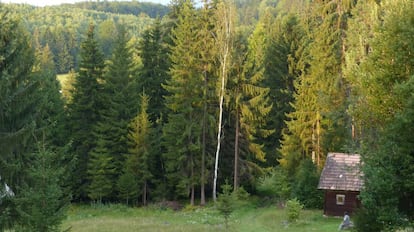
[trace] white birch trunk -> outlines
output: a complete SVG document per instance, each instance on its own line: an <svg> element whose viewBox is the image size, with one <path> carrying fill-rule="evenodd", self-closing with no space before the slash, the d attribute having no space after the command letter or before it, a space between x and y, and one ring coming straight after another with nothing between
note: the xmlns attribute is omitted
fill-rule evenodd
<svg viewBox="0 0 414 232"><path fill-rule="evenodd" d="M214 178L213 187L213 199L215 203L217 196L217 180L218 172L219 156L221 143L222 125L223 109L225 89L228 72L228 64L230 56L231 48L232 22L232 18L230 5L226 1L222 1L218 9L218 21L222 23L217 34L216 41L220 49L220 58L221 72L220 70L221 87L219 93L219 106L220 108L219 113L219 117L217 139L217 146L215 158Z"/></svg>

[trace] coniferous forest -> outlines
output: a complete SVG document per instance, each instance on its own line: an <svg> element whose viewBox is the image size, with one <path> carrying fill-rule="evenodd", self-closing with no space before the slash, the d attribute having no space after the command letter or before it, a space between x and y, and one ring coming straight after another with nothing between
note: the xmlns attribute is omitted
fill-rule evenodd
<svg viewBox="0 0 414 232"><path fill-rule="evenodd" d="M30 231L53 231L58 229L69 203L90 203L97 204L120 203L132 206L145 206L155 202L177 201L192 205L203 205L215 201L217 196L230 185L233 191L242 195L258 196L269 202L297 199L307 208L323 208L323 193L316 188L328 152L361 153L364 186L360 196L363 206L355 218L357 231L383 231L413 223L414 209L414 2L410 0L206 0L197 2L190 0L172 0L168 6L150 3L101 1L43 7L0 3L0 228Z"/></svg>

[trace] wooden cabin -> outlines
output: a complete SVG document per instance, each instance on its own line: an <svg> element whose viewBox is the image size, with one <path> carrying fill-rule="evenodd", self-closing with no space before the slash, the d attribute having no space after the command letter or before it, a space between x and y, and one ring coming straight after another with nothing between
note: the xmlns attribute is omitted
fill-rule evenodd
<svg viewBox="0 0 414 232"><path fill-rule="evenodd" d="M331 216L343 216L346 210L351 215L360 205L359 194L363 184L362 174L360 170L360 155L356 154L334 153L328 153L324 168L323 168L319 182L318 189L324 190L324 215Z"/></svg>

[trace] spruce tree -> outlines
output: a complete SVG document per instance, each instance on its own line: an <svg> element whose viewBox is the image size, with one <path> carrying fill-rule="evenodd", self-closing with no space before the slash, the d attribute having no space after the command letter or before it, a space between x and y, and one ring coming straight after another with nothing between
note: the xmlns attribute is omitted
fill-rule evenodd
<svg viewBox="0 0 414 232"><path fill-rule="evenodd" d="M102 53L99 51L97 42L94 36L94 26L90 25L87 34L87 38L82 42L80 55L81 61L78 75L74 84L74 90L72 94L72 103L68 106L70 121L70 126L72 134L72 151L74 156L77 160L76 168L72 177L72 185L75 198L84 200L87 196L87 187L89 184L87 177L87 172L89 160L89 154L96 146L97 139L93 132L96 123L100 121L99 114L99 110L102 106L102 97L101 99L102 88L99 83L103 78L104 61Z"/></svg>
<svg viewBox="0 0 414 232"><path fill-rule="evenodd" d="M18 17L13 13L6 9L0 3L0 110L0 145L1 149L0 164L0 182L2 191L6 183L10 187L16 197L21 194L20 189L28 177L24 171L30 164L30 155L34 150L32 134L34 134L39 117L39 110L38 105L40 100L36 90L37 88L38 80L33 77L31 73L34 60L34 56L27 33L23 28ZM9 228L20 221L13 200L2 199L2 206L0 210L0 230Z"/></svg>
<svg viewBox="0 0 414 232"><path fill-rule="evenodd" d="M150 97L149 108L150 121L154 122L162 117L165 117L167 110L164 103L164 98L167 94L167 91L160 85L165 84L169 77L168 71L170 66L169 50L164 33L165 33L162 25L160 19L157 19L153 26L148 29L144 32L143 37L139 45L140 49L140 57L142 61L142 66L139 70L138 81L138 93L143 91Z"/></svg>
<svg viewBox="0 0 414 232"><path fill-rule="evenodd" d="M266 39L264 35L264 28L261 22L256 27L255 31L249 39L246 54L239 54L244 56L241 69L233 76L229 78L230 101L229 105L230 107L232 118L234 118L234 140L235 138L234 147L234 190L237 190L239 184L240 166L248 166L251 162L255 163L255 160L265 161L265 154L263 150L263 144L260 143L258 138L264 138L273 133L273 130L266 128L266 117L269 113L272 107L268 99L269 89L263 86L264 58L265 47L263 43ZM242 158L241 151L242 151L247 151ZM254 157L248 157L249 152ZM245 141L243 145L240 141Z"/></svg>
<svg viewBox="0 0 414 232"><path fill-rule="evenodd" d="M10 198L4 198L2 193L0 219L0 229L47 231L55 231L64 216L63 208L68 202L67 194L63 194L62 169L66 166L60 162L61 157L52 152L60 143L59 139L52 140L53 137L59 137L56 128L62 107L50 53L47 48L39 48L35 57L26 32L22 27L17 16L7 10L0 9L0 131L0 147L2 148L0 160L0 179L2 186L8 185L10 189L7 194ZM47 140L51 140L52 145L50 149L46 149L42 146L37 147L39 138L43 138L41 144L45 144Z"/></svg>
<svg viewBox="0 0 414 232"><path fill-rule="evenodd" d="M104 80L102 84L102 93L100 94L102 103L99 112L99 120L92 129L97 139L100 147L104 152L102 155L107 157L102 159L98 158L96 161L101 160L106 163L107 158L111 160L110 174L106 175L111 186L115 186L121 173L123 168L124 158L127 151L127 145L128 123L137 111L137 96L135 87L136 75L135 77L136 68L133 62L131 51L128 45L128 36L124 27L121 24L118 28L118 34L112 57L108 65L107 71L104 75ZM116 192L113 192L112 197L116 196ZM95 175L92 171L90 175ZM105 166L109 164L102 164Z"/></svg>
<svg viewBox="0 0 414 232"><path fill-rule="evenodd" d="M290 13L286 13L282 11L278 16L272 16L269 11L264 17L269 18L264 23L266 41L266 46L264 58L263 84L270 89L269 98L273 106L268 116L268 127L273 128L276 132L264 139L264 149L266 153L266 165L272 166L278 163L278 159L281 158L280 149L280 141L282 138L282 134L286 127L286 121L289 119L285 116L293 110L291 105L295 91L294 82L296 78L301 74L298 68L298 52L301 39L303 35L302 29L299 23L298 16Z"/></svg>
<svg viewBox="0 0 414 232"><path fill-rule="evenodd" d="M141 97L140 111L137 116L133 119L129 125L128 142L128 152L125 164L125 172L121 178L134 177L130 180L134 181L129 185L136 187L135 192L142 196L142 204L147 205L148 200L149 184L153 175L151 171L152 152L152 148L155 144L151 141L152 137L152 127L148 113L149 97L144 94Z"/></svg>
<svg viewBox="0 0 414 232"><path fill-rule="evenodd" d="M342 72L342 67L345 57L345 35L348 16L354 4L341 1L321 2L317 1L309 5L312 17L303 19L305 30L311 31L302 43L305 47L300 60L303 70L295 84L297 90L293 105L294 111L288 115L289 120L287 124L288 129L283 136L281 152L284 157L280 160L285 166L290 167L290 171L294 172L298 164L287 164L287 160L299 160L305 157L312 157L320 169L323 165L327 151L336 151L341 149L346 140L350 138L351 122L346 112L347 106L347 83ZM293 154L299 155L302 157L290 158ZM302 144L295 148L294 144Z"/></svg>
<svg viewBox="0 0 414 232"><path fill-rule="evenodd" d="M63 162L62 155L53 152L46 148L45 141L38 142L38 151L31 155L31 166L25 171L28 176L26 183L19 188L22 194L16 197L17 211L21 218L21 221L16 229L24 231L60 231L60 227L62 222L65 217L68 204L70 199L69 194L65 193L62 187L65 184L62 182L65 172L65 165Z"/></svg>
<svg viewBox="0 0 414 232"><path fill-rule="evenodd" d="M170 194L175 197L179 196L183 196L190 192L191 204L194 204L195 186L197 182L196 172L197 168L197 161L201 146L200 135L202 130L200 109L202 106L202 74L199 70L199 61L197 56L199 47L196 46L199 40L197 33L198 28L196 14L192 1L186 0L178 17L177 27L173 31L174 47L172 47L171 56L172 65L170 73L171 77L163 87L167 90L169 95L166 98L166 105L171 111L168 116L168 122L163 129L164 144L167 150L164 157L166 162L167 176L169 183Z"/></svg>

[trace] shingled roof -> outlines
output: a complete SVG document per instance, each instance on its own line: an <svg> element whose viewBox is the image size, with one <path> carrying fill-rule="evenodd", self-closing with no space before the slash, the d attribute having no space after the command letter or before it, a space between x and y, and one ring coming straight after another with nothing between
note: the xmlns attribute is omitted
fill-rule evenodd
<svg viewBox="0 0 414 232"><path fill-rule="evenodd" d="M334 153L328 153L327 159L320 178L318 189L331 190L356 191L360 191L363 185L362 174L360 170L360 155L356 154Z"/></svg>

